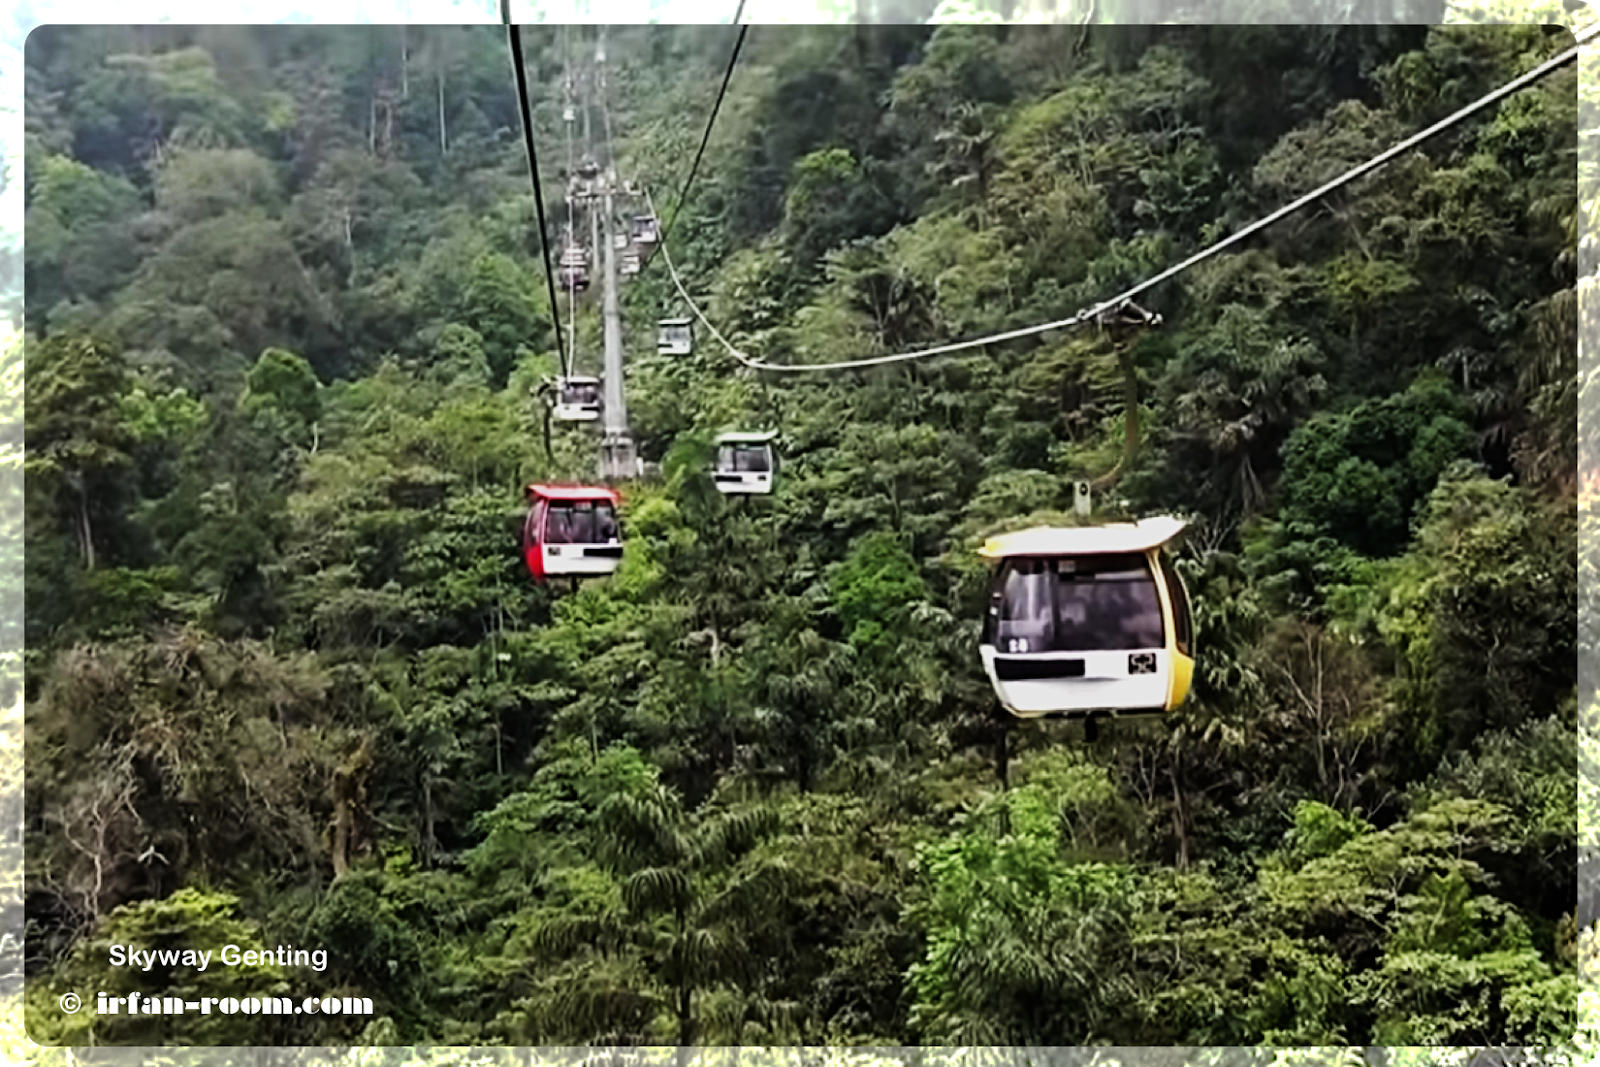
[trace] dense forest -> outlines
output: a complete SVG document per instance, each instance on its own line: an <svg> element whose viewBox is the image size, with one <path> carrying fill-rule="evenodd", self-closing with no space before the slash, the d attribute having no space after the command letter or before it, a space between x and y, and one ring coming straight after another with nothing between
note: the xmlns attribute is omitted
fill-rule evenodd
<svg viewBox="0 0 1600 1067"><path fill-rule="evenodd" d="M1595 654L1578 609L1578 127L1593 128L1571 65L1140 300L1163 324L1130 338L1086 328L861 372L763 376L703 335L689 357L657 353L656 320L688 312L659 257L622 289L629 412L652 477L623 487L627 556L618 575L577 588L531 582L519 556L525 483L594 478L593 431L547 424L539 387L560 349L544 268L564 216L561 30L523 31L546 219L537 216L504 32L500 27L54 27L34 31L26 49L26 875L29 1034L44 1044L1471 1045L1558 1042L1574 1032L1579 984L1577 781L1580 653ZM709 319L739 348L774 362L826 364L1063 319L1163 269L1572 46L1571 33L1534 26L950 26L756 27L749 32L693 185L679 198L733 45L727 26L609 28L609 120L619 172L652 190L674 263ZM1190 522L1177 562L1194 600L1198 668L1190 702L1154 722L1012 729L1007 787L995 775L997 707L976 651L989 534L1072 518L1072 484L1114 474L1095 519L1173 514ZM63 992L225 997L252 994L370 996L370 1018L62 1014ZM745 427L780 430L781 469L771 498L723 498L706 473L711 438ZM118 969L109 947L220 948L326 949L328 967ZM599 295L584 295L576 319L579 368L599 373Z"/></svg>

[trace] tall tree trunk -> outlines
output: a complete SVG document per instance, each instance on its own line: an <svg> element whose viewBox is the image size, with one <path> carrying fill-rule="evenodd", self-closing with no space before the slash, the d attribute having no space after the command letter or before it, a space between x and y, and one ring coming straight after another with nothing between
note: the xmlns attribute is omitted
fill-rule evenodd
<svg viewBox="0 0 1600 1067"><path fill-rule="evenodd" d="M1174 808L1174 825L1177 847L1175 866L1179 871L1187 869L1189 857L1189 841L1187 833L1187 812L1185 796L1182 780L1182 751L1173 750L1173 771L1172 775Z"/></svg>
<svg viewBox="0 0 1600 1067"><path fill-rule="evenodd" d="M434 835L434 820L431 788L432 784L431 775L424 774L423 783L424 817L423 840L423 865L425 869L431 869L433 852L435 842Z"/></svg>
<svg viewBox="0 0 1600 1067"><path fill-rule="evenodd" d="M334 781L335 801L335 814L330 852L335 879L343 876L350 867L352 825L354 821L351 777L346 768L340 768L335 774Z"/></svg>
<svg viewBox="0 0 1600 1067"><path fill-rule="evenodd" d="M692 990L686 985L679 989L677 1010L678 1022L678 1045L680 1053L686 1059L687 1049L691 1042L693 1026L692 1013Z"/></svg>
<svg viewBox="0 0 1600 1067"><path fill-rule="evenodd" d="M445 80L442 66L437 75L437 91L439 134L439 140L441 156L448 155L448 148L445 103Z"/></svg>
<svg viewBox="0 0 1600 1067"><path fill-rule="evenodd" d="M680 972L679 979L682 983L677 990L677 1002L676 1011L678 1027L676 1057L679 1067L687 1067L688 1057L687 1049L693 1039L693 1020L692 1015L693 989L689 979ZM686 932L686 918L681 904L676 910L677 944L680 952L685 942Z"/></svg>
<svg viewBox="0 0 1600 1067"><path fill-rule="evenodd" d="M351 209L347 205L344 210L343 221L343 230L347 255L347 269L346 288L352 288L356 270L356 263L353 245L353 217Z"/></svg>
<svg viewBox="0 0 1600 1067"><path fill-rule="evenodd" d="M91 521L89 516L87 488L79 478L78 483L78 518L80 545L86 570L94 570L96 563L96 553Z"/></svg>
<svg viewBox="0 0 1600 1067"><path fill-rule="evenodd" d="M409 99L409 80L408 71L409 51L408 28L403 22L400 26L401 36L401 81L402 99Z"/></svg>

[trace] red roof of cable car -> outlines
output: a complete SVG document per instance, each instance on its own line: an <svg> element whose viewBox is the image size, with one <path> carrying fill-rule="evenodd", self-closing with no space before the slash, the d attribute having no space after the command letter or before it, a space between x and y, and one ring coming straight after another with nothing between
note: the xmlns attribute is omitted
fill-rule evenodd
<svg viewBox="0 0 1600 1067"><path fill-rule="evenodd" d="M595 501L604 500L616 505L621 501L617 492L607 487L572 485L552 485L528 484L527 489L528 496L536 496L551 500L580 501Z"/></svg>

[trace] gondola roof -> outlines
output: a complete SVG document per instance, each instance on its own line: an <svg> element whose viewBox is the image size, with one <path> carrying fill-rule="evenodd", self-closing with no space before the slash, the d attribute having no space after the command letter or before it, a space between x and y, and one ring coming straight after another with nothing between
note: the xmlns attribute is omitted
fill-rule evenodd
<svg viewBox="0 0 1600 1067"><path fill-rule="evenodd" d="M548 500L581 501L608 500L614 504L621 502L618 494L612 489L594 486L528 484L524 493L530 498L537 496Z"/></svg>
<svg viewBox="0 0 1600 1067"><path fill-rule="evenodd" d="M1167 515L1128 523L1080 527L1039 527L991 538L978 552L987 559L1020 556L1077 556L1143 552L1171 541L1188 525L1184 521Z"/></svg>

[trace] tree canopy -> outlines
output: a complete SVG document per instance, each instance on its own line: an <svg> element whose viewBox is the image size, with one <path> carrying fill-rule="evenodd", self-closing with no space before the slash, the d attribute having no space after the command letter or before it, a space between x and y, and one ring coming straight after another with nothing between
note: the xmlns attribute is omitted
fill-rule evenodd
<svg viewBox="0 0 1600 1067"><path fill-rule="evenodd" d="M599 373L599 290L552 308L542 272L566 221L562 31L523 30L546 218L538 218L499 27L56 27L29 37L26 167L26 610L28 1030L50 1044L1165 1046L1217 1067L1247 1046L1539 1046L1574 1033L1585 917L1578 909L1579 715L1596 704L1575 663L1600 651L1577 596L1581 557L1578 391L1576 219L1595 182L1576 168L1579 121L1594 118L1569 67L1141 299L1163 324L1135 335L1075 329L860 372L773 376L751 372L703 333L688 357L657 353L656 320L686 312L659 255L621 290L632 432L654 476L622 487L626 556L617 575L576 588L530 582L519 553L525 483L592 479L597 439L584 427L546 428L541 388L572 319L580 373ZM754 29L687 197L678 193L723 72L729 38L701 26L609 28L607 94L617 170L653 191L684 284L734 346L768 361L827 364L1059 320L1155 273L1571 46L1537 25L974 25L944 7L936 25ZM1191 701L1157 722L1013 729L1008 790L993 769L996 702L977 655L985 536L1070 514L1077 481L1097 481L1098 518L1176 513L1192 523L1177 562L1194 602L1198 667ZM326 949L326 969L261 964L250 994L371 998L373 1016L65 1015L60 995L224 996L236 972L113 968L106 946L211 947ZM706 471L717 432L779 429L776 493L724 498Z"/></svg>

